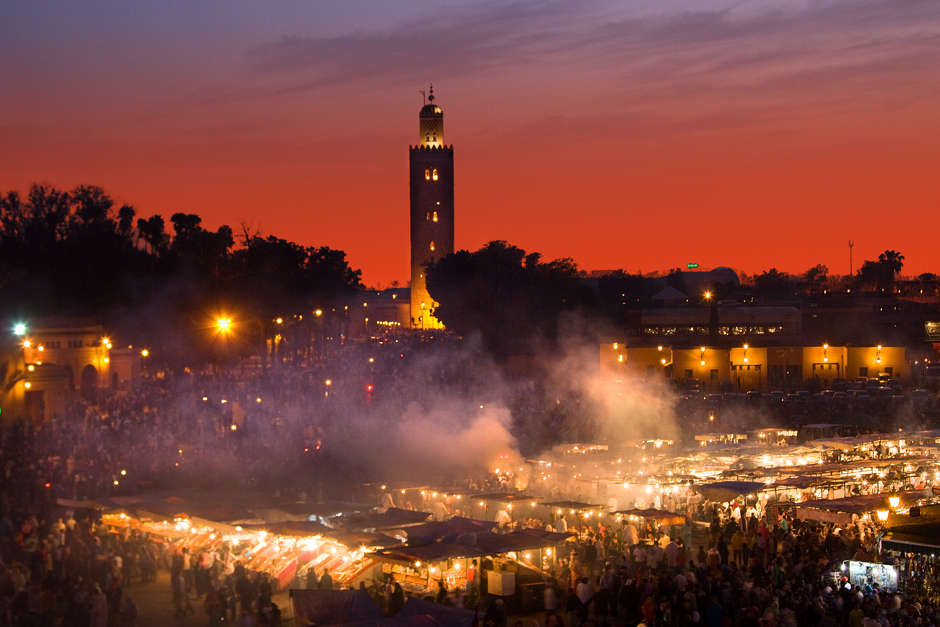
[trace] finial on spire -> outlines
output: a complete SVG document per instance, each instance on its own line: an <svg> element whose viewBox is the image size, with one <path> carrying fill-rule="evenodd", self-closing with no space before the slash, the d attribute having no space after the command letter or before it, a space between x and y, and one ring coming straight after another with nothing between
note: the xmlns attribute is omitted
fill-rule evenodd
<svg viewBox="0 0 940 627"><path fill-rule="evenodd" d="M433 94L433 85L434 84L430 85L428 100L432 104L435 98Z"/></svg>

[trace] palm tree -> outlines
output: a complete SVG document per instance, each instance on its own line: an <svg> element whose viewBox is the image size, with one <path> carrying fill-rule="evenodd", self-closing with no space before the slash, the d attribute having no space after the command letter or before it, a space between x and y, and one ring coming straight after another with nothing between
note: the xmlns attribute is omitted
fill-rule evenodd
<svg viewBox="0 0 940 627"><path fill-rule="evenodd" d="M879 255L879 263L890 269L892 273L892 276L899 274L903 267L904 255L892 250L886 250L885 252Z"/></svg>

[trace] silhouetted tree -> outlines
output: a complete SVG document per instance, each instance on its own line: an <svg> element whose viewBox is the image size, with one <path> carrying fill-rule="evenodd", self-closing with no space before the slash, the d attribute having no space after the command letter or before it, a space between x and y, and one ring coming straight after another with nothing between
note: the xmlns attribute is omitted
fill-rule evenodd
<svg viewBox="0 0 940 627"><path fill-rule="evenodd" d="M818 289L828 281L828 276L829 270L827 266L819 264L807 270L802 276L803 281L807 283L810 290L814 291Z"/></svg>
<svg viewBox="0 0 940 627"><path fill-rule="evenodd" d="M487 348L497 357L503 358L511 354L530 353L538 347L551 349L556 346L559 316L592 301L593 293L579 283L577 267L571 259L560 259L543 264L538 253L527 254L524 250L501 241L492 241L476 252L458 251L429 265L426 276L429 293L439 305L432 313L459 336L479 332Z"/></svg>
<svg viewBox="0 0 940 627"><path fill-rule="evenodd" d="M903 267L904 255L892 250L888 250L880 254L877 261L866 260L857 273L857 280L859 284L883 292L892 290L896 276Z"/></svg>
<svg viewBox="0 0 940 627"><path fill-rule="evenodd" d="M885 252L880 254L878 261L881 264L892 271L892 277L900 273L903 267L904 255L892 250L886 250Z"/></svg>
<svg viewBox="0 0 940 627"><path fill-rule="evenodd" d="M675 268L668 274L666 281L666 285L675 289L683 294L688 294L688 289L681 268Z"/></svg>

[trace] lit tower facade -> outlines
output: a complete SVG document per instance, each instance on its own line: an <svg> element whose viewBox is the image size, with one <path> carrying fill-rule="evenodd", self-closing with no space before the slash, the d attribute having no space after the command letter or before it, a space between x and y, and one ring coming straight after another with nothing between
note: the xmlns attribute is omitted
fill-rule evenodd
<svg viewBox="0 0 940 627"><path fill-rule="evenodd" d="M428 263L454 252L454 172L453 147L444 144L443 114L441 108L435 104L432 86L426 105L421 109L419 117L419 144L410 147L410 227L411 249L411 318L413 327L429 329L442 328L441 323L430 313L436 305L431 299L426 287L426 267Z"/></svg>

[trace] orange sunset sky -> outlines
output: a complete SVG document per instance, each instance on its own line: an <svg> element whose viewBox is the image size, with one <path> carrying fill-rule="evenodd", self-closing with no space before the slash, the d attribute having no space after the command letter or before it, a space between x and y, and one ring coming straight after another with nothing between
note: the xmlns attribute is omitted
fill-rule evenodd
<svg viewBox="0 0 940 627"><path fill-rule="evenodd" d="M418 113L429 82L445 115L445 141L455 147L457 248L474 249L499 238L550 259L570 255L582 269L664 270L692 262L753 273L772 268L799 273L820 262L839 275L849 270L848 240L854 240L854 267L890 248L906 256L904 275L940 270L934 231L940 200L940 7L935 0L844 0L721 2L714 0L457 1L225 2L89 0L82 2L6 2L0 10L0 192L25 189L35 181L62 187L96 183L143 215L198 212L207 228L245 223L301 244L344 249L368 286L408 281L408 145L417 141Z"/></svg>

